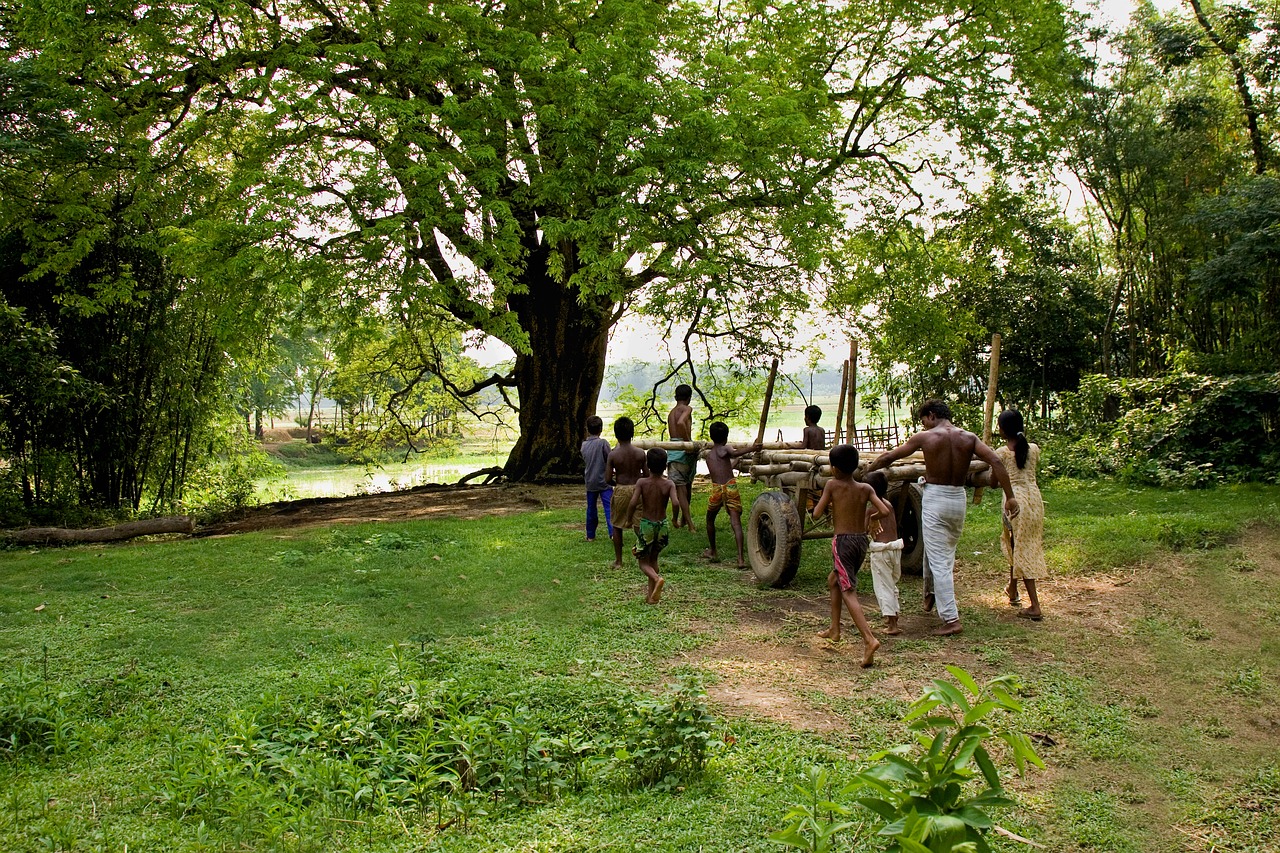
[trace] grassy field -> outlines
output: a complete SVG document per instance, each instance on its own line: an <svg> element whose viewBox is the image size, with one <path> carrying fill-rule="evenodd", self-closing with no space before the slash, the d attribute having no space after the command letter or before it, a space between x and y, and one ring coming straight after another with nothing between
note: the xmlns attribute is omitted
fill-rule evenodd
<svg viewBox="0 0 1280 853"><path fill-rule="evenodd" d="M1008 780L1019 805L999 813L999 824L1052 850L1149 851L1274 851L1280 849L1279 562L1280 489L1239 487L1203 492L1132 490L1108 484L1057 482L1046 489L1052 579L1044 583L1045 622L1026 625L1001 601L997 501L989 499L969 511L958 582L966 634L944 642L927 638L934 617L905 616L906 636L886 642L872 671L856 668L857 644L819 644L829 555L824 543L806 544L800 575L788 590L757 589L737 570L699 558L706 538L677 531L661 562L669 584L661 606L647 607L635 562L617 571L607 542L582 542L581 510L550 510L515 516L340 527L109 547L0 552L0 850L768 850L805 770L817 764L845 779L874 752L907 740L900 719L909 702L951 662L983 678L1012 673L1025 682L1023 726L1034 735L1048 769ZM850 829L837 849L877 849ZM919 579L903 578L908 614L919 599ZM995 836L994 850L1026 850L1024 844ZM695 493L695 519L707 499Z"/></svg>

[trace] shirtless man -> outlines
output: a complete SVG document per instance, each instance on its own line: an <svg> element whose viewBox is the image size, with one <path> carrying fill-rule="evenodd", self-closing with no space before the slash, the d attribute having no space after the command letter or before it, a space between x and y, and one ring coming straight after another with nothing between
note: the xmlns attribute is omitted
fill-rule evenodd
<svg viewBox="0 0 1280 853"><path fill-rule="evenodd" d="M670 441L692 442L692 408L690 404L692 396L692 387L687 384L679 384L675 391L676 404L668 414L668 436ZM698 451L668 451L668 476L683 495L686 507L691 500L691 486L693 477L696 473ZM680 504L673 501L672 527L676 529L686 524L691 532L695 532L691 519L686 513L682 520Z"/></svg>
<svg viewBox="0 0 1280 853"><path fill-rule="evenodd" d="M868 472L887 467L894 461L923 450L926 472L921 514L921 535L927 571L932 580L937 609L945 625L932 633L939 636L959 634L962 630L954 588L954 567L956 548L965 521L966 501L964 487L971 460L975 457L989 464L993 477L1005 493L1005 513L1011 518L1018 514L1019 509L1007 471L993 451L975 435L952 425L950 408L942 400L931 399L920 405L919 416L924 428L898 447L882 454L869 466Z"/></svg>

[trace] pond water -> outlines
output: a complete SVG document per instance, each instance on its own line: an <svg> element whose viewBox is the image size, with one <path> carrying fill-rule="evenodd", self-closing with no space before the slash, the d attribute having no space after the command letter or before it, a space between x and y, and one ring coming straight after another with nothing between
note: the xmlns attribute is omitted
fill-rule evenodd
<svg viewBox="0 0 1280 853"><path fill-rule="evenodd" d="M365 468L359 465L339 465L287 470L283 475L262 480L258 485L258 497L264 502L319 497L337 497L397 491L431 483L450 484L477 470L502 464L506 458L495 456L482 458L451 459L405 464L385 464L380 467Z"/></svg>

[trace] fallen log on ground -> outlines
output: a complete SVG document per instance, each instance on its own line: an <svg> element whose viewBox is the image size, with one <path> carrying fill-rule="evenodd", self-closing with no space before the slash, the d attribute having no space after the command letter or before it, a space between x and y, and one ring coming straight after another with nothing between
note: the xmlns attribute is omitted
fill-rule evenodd
<svg viewBox="0 0 1280 853"><path fill-rule="evenodd" d="M179 533L191 535L196 527L192 516L172 516L129 522L104 528L80 529L44 527L10 531L0 535L5 541L16 544L64 544L97 543L119 541L150 535Z"/></svg>

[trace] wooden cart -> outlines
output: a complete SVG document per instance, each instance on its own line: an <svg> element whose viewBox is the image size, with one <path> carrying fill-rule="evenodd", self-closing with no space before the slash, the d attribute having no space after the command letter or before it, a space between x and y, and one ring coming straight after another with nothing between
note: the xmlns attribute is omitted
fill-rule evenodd
<svg viewBox="0 0 1280 853"><path fill-rule="evenodd" d="M793 580L798 569L803 540L830 539L833 533L828 515L815 521L809 514L831 473L828 451L765 449L756 455L749 469L753 482L762 481L774 489L760 494L752 504L746 530L746 549L751 569L760 583L779 588L784 587ZM894 511L900 537L904 540L902 566L904 571L920 574L923 568L923 549L920 539L920 520L922 487L918 482L924 475L923 458L917 454L897 461L884 471L889 481L888 501ZM990 476L986 462L972 462L966 485L980 487L989 485ZM874 455L861 461L854 475L860 481Z"/></svg>

